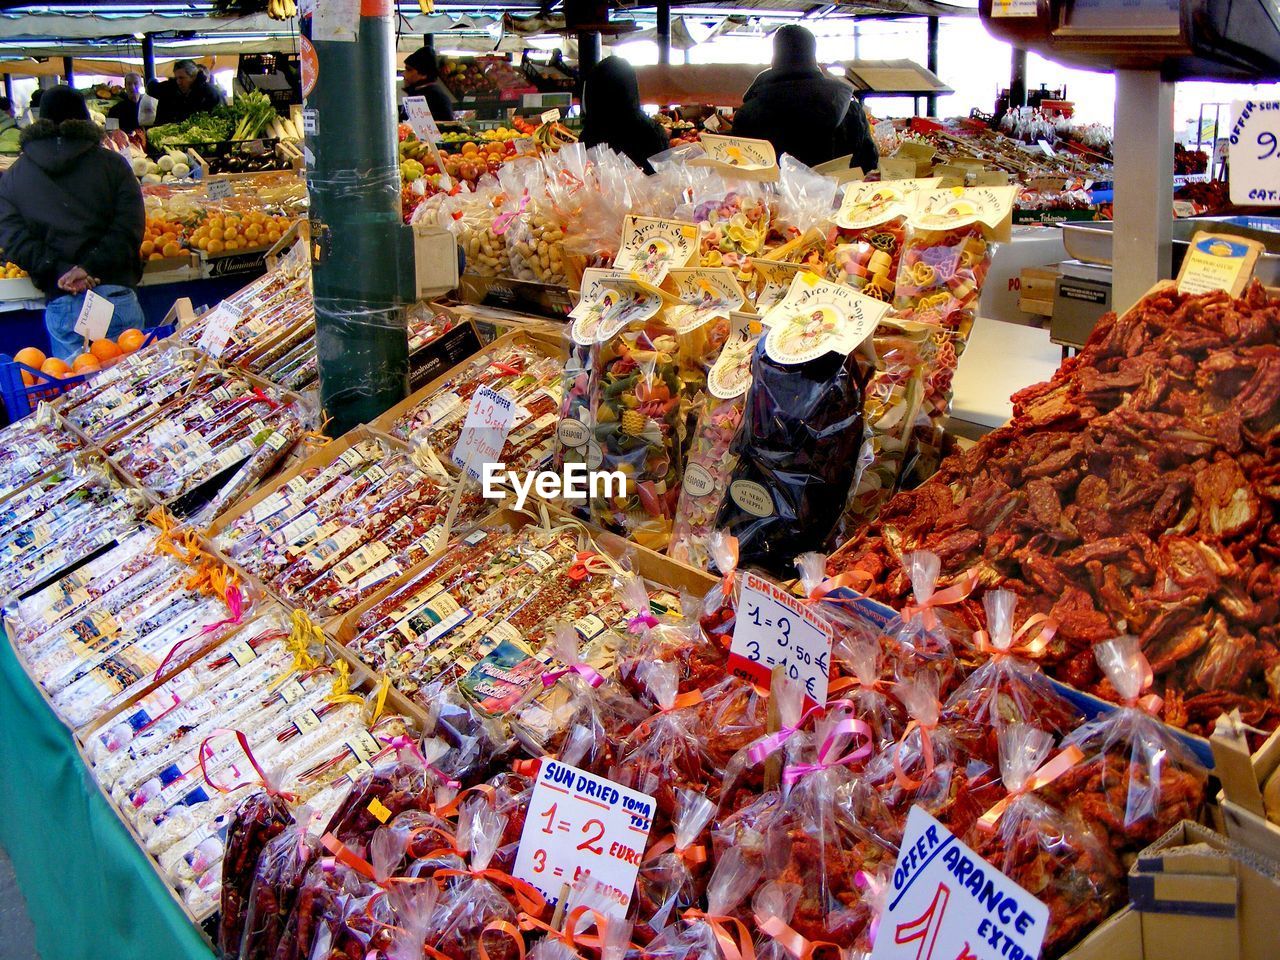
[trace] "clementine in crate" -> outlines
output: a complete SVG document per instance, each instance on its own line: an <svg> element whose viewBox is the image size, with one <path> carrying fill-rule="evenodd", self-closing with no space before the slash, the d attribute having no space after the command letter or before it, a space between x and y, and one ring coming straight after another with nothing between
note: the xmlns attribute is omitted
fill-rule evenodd
<svg viewBox="0 0 1280 960"><path fill-rule="evenodd" d="M44 361L40 368L41 372L49 376L61 379L71 375L72 371L71 367L58 357L50 357Z"/></svg>
<svg viewBox="0 0 1280 960"><path fill-rule="evenodd" d="M41 369L46 360L45 354L36 347L27 347L18 351L14 356L14 360L36 370ZM26 371L22 371L22 378L25 385L32 386L36 382L34 376Z"/></svg>
<svg viewBox="0 0 1280 960"><path fill-rule="evenodd" d="M98 359L92 353L85 353L75 358L72 365L72 369L75 374L84 374L97 371L101 369L101 365Z"/></svg>
<svg viewBox="0 0 1280 960"><path fill-rule="evenodd" d="M122 355L122 350L114 341L104 338L93 342L90 348L90 353L101 363L113 359Z"/></svg>
<svg viewBox="0 0 1280 960"><path fill-rule="evenodd" d="M120 334L116 341L120 349L125 353L131 353L141 348L144 343L147 335L142 331L135 328L128 328Z"/></svg>

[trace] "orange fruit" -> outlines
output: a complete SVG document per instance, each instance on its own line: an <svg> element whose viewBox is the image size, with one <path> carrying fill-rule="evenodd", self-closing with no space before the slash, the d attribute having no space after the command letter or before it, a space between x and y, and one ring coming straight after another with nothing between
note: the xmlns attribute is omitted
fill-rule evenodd
<svg viewBox="0 0 1280 960"><path fill-rule="evenodd" d="M109 339L101 339L93 342L90 348L90 352L98 361L103 362L121 356L122 354L121 348L113 341Z"/></svg>
<svg viewBox="0 0 1280 960"><path fill-rule="evenodd" d="M175 242L170 242L165 244L161 251L163 257L167 258L178 257L181 253L181 247Z"/></svg>
<svg viewBox="0 0 1280 960"><path fill-rule="evenodd" d="M141 245L141 254L144 256L149 256L155 250L155 243L150 239L146 239Z"/></svg>
<svg viewBox="0 0 1280 960"><path fill-rule="evenodd" d="M62 359L55 357L49 357L41 366L41 372L51 377L60 378L66 377L72 373L71 369Z"/></svg>
<svg viewBox="0 0 1280 960"><path fill-rule="evenodd" d="M86 373L100 370L101 366L97 358L91 354L82 354L73 361L72 368L73 372L77 374Z"/></svg>
<svg viewBox="0 0 1280 960"><path fill-rule="evenodd" d="M18 351L14 356L14 360L39 371L46 360L46 355L36 347L27 347ZM22 371L22 378L25 385L30 386L35 384L35 379L32 374Z"/></svg>
<svg viewBox="0 0 1280 960"><path fill-rule="evenodd" d="M233 226L227 226L223 232L223 239L229 241L235 239L237 235L237 229Z"/></svg>
<svg viewBox="0 0 1280 960"><path fill-rule="evenodd" d="M128 328L119 335L117 343L121 350L126 353L132 353L141 347L145 341L146 335L144 332L135 328Z"/></svg>
<svg viewBox="0 0 1280 960"><path fill-rule="evenodd" d="M207 250L209 253L216 254L222 252L224 249L224 241L216 237L208 241Z"/></svg>

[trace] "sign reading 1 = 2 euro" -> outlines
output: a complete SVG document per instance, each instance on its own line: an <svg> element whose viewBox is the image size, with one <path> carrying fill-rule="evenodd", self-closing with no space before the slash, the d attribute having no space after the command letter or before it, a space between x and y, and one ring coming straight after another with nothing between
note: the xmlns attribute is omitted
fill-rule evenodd
<svg viewBox="0 0 1280 960"><path fill-rule="evenodd" d="M985 861L950 833L947 828L918 805L910 811L870 960L1037 960L1050 920L1047 906Z"/></svg>

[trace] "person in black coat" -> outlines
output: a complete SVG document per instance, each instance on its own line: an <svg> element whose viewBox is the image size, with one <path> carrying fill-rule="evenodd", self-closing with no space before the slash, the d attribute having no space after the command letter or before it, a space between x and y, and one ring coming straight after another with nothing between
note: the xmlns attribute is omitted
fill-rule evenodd
<svg viewBox="0 0 1280 960"><path fill-rule="evenodd" d="M156 113L156 125L180 122L197 113L209 112L223 104L223 95L217 86L209 80L201 67L192 60L184 59L174 63L171 79L154 84L149 93L157 100Z"/></svg>
<svg viewBox="0 0 1280 960"><path fill-rule="evenodd" d="M587 77L583 93L583 125L581 141L587 148L601 144L627 156L648 174L654 173L648 159L669 149L669 137L660 124L641 111L637 77L633 67L620 57L612 56L600 61Z"/></svg>
<svg viewBox="0 0 1280 960"><path fill-rule="evenodd" d="M735 113L733 135L770 141L780 157L785 152L810 167L850 154L851 165L869 172L878 166L878 155L861 103L854 98L852 86L828 75L817 63L815 36L799 25L786 25L775 31L773 66L759 74L744 95L743 106Z"/></svg>
<svg viewBox="0 0 1280 960"><path fill-rule="evenodd" d="M455 119L453 98L439 77L438 61L434 51L424 46L407 56L403 72L403 89L405 97L423 96L435 121L451 121ZM400 118L404 120L404 112L402 108Z"/></svg>
<svg viewBox="0 0 1280 960"><path fill-rule="evenodd" d="M139 121L139 105L143 92L143 81L141 75L132 72L125 74L123 80L123 96L107 113L107 118L117 122L120 130L127 134L139 129L141 125Z"/></svg>
<svg viewBox="0 0 1280 960"><path fill-rule="evenodd" d="M113 338L127 328L146 326L135 290L142 275L140 248L145 227L145 212L141 188L126 158L102 145L103 130L91 122L83 97L66 85L45 90L41 99L39 119L21 132L21 154L0 180L0 246L5 258L21 266L47 298L45 318L54 354L68 361L83 350L84 339L72 330L89 289L111 301L115 311L106 335Z"/></svg>

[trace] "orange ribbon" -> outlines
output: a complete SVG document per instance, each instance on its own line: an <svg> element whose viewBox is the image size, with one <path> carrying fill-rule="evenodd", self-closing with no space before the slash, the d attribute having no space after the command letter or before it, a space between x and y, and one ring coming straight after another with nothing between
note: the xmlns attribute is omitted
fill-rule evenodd
<svg viewBox="0 0 1280 960"><path fill-rule="evenodd" d="M525 913L535 915L543 913L546 908L546 901L540 892L529 883L497 869L491 868L466 870L449 868L436 871L435 877L469 877L487 880L498 885L507 887L515 895L519 909Z"/></svg>
<svg viewBox="0 0 1280 960"><path fill-rule="evenodd" d="M686 847L677 847L674 833L670 833L654 843L647 851L642 859L646 862L653 860L670 851L690 865L700 864L707 861L707 852L705 846L696 843Z"/></svg>
<svg viewBox="0 0 1280 960"><path fill-rule="evenodd" d="M708 914L696 909L686 911L684 915L686 922L701 920L705 921L711 929L720 947L724 960L755 960L755 953L751 934L743 922L734 917ZM731 930L737 933L736 940Z"/></svg>
<svg viewBox="0 0 1280 960"><path fill-rule="evenodd" d="M491 960L490 955L484 943L484 935L490 933L501 933L511 938L516 946L518 960L523 960L526 953L523 935L518 927L506 921L491 921L483 929L477 941L478 951L481 960Z"/></svg>
<svg viewBox="0 0 1280 960"><path fill-rule="evenodd" d="M874 578L867 572L860 570L853 570L825 579L810 591L807 599L816 602L826 600L837 603L849 603L857 601L849 598L832 598L828 595L838 589L849 589L864 596L874 584Z"/></svg>
<svg viewBox="0 0 1280 960"><path fill-rule="evenodd" d="M932 630L937 628L940 623L936 608L957 603L967 598L978 583L979 575L977 569L972 569L949 587L935 592L923 600L903 607L900 615L903 622L919 617L925 629Z"/></svg>
<svg viewBox="0 0 1280 960"><path fill-rule="evenodd" d="M649 726L661 717L669 713L701 703L703 698L700 690L692 690L676 697L671 706L666 708L661 708L654 714L639 724L635 729L634 734L642 737L647 734Z"/></svg>
<svg viewBox="0 0 1280 960"><path fill-rule="evenodd" d="M760 930L776 942L793 957L799 960L810 960L819 949L828 948L835 950L838 957L840 948L837 944L825 941L810 941L776 915L766 917L757 913L754 918Z"/></svg>
<svg viewBox="0 0 1280 960"><path fill-rule="evenodd" d="M1149 693L1126 702L1126 706L1139 708L1153 715L1158 715L1163 705L1163 698L1153 693ZM1146 690L1150 688L1154 681L1154 674L1151 666L1145 655L1139 653L1138 658L1143 670L1143 678L1141 689Z"/></svg>
<svg viewBox="0 0 1280 960"><path fill-rule="evenodd" d="M460 805L464 798L472 794L482 794L489 799L491 807L495 805L496 790L492 785L483 783L468 788L455 795L451 801L443 806L433 811L437 816L446 818L455 816L460 811Z"/></svg>
<svg viewBox="0 0 1280 960"><path fill-rule="evenodd" d="M1034 614L1012 636L1010 644L1006 649L994 646L986 629L974 632L975 643L978 651L991 657L1010 656L1021 656L1035 660L1045 649L1055 634L1059 624L1056 621L1044 614ZM1023 638L1038 626L1040 630L1034 637L1023 642Z"/></svg>
<svg viewBox="0 0 1280 960"><path fill-rule="evenodd" d="M911 790L918 788L933 772L935 767L935 757L930 732L937 724L926 726L913 718L904 731L902 736L894 748L894 758L893 763L896 783L901 788ZM902 751L911 732L918 727L921 737L921 751L924 763L924 778L916 780L906 775L901 759Z"/></svg>
<svg viewBox="0 0 1280 960"><path fill-rule="evenodd" d="M334 857L338 862L354 870L371 881L376 881L375 871L370 863L358 855L331 833L325 833L321 839L321 843Z"/></svg>
<svg viewBox="0 0 1280 960"><path fill-rule="evenodd" d="M1045 786L1064 774L1084 758L1083 750L1074 745L1064 749L1055 757L1044 764L1017 790L1010 792L987 811L978 821L979 827L988 832L994 831L999 820L1009 806L1016 798Z"/></svg>

